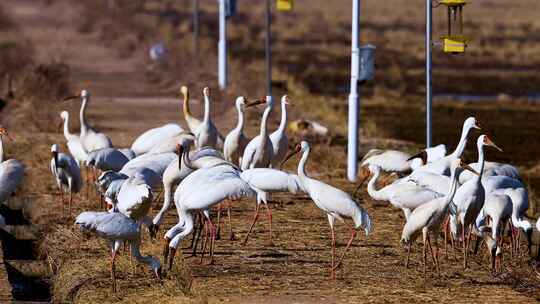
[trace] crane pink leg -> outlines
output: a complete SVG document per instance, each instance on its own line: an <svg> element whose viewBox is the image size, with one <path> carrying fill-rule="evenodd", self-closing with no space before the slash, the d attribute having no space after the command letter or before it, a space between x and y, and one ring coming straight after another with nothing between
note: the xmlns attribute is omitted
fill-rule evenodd
<svg viewBox="0 0 540 304"><path fill-rule="evenodd" d="M334 279L335 279L335 246L336 248L335 232L333 227L332 225L330 226L331 230L332 244L331 243L332 248L331 265L331 278Z"/></svg>
<svg viewBox="0 0 540 304"><path fill-rule="evenodd" d="M253 220L242 244L244 246L246 245L250 234L251 233L254 226L258 219L259 214L260 204L257 204L256 207L255 214Z"/></svg>
<svg viewBox="0 0 540 304"><path fill-rule="evenodd" d="M269 237L268 246L274 246L274 244L272 240L272 213L270 209L267 204L265 204L266 210L267 208L267 213L269 225Z"/></svg>
<svg viewBox="0 0 540 304"><path fill-rule="evenodd" d="M339 261L338 262L334 267L334 268L338 268L341 265L344 258L353 241L355 237L357 232L356 231L353 227L351 230L351 237L348 242L345 249L342 254Z"/></svg>
<svg viewBox="0 0 540 304"><path fill-rule="evenodd" d="M68 212L70 219L71 217L71 207L73 199L73 193L70 191L69 197Z"/></svg>
<svg viewBox="0 0 540 304"><path fill-rule="evenodd" d="M222 202L217 205L217 235L216 237L218 240L221 239L220 227L221 225L221 216L222 206L223 202Z"/></svg>
<svg viewBox="0 0 540 304"><path fill-rule="evenodd" d="M433 250L430 239L430 235L428 234L427 238L427 242L430 250L433 261L434 265L435 264L438 274L440 274L440 271L437 257Z"/></svg>
<svg viewBox="0 0 540 304"><path fill-rule="evenodd" d="M231 200L229 200L228 203L227 213L228 213L229 232L229 237L230 241L232 241L236 240L236 238L233 231L232 227L231 214Z"/></svg>
<svg viewBox="0 0 540 304"><path fill-rule="evenodd" d="M409 265L410 255L411 251L412 243L409 242L409 243L407 247L407 254L405 266L407 269Z"/></svg>
<svg viewBox="0 0 540 304"><path fill-rule="evenodd" d="M113 249L112 251L111 260L111 267L110 272L111 270L112 287L112 291L115 292L116 292L116 284L115 267L115 263L116 253Z"/></svg>
<svg viewBox="0 0 540 304"><path fill-rule="evenodd" d="M206 247L208 239L208 232L209 234L208 227L205 219L204 221L203 228L204 231L203 236L202 245L201 243L202 250L201 257L199 263L200 264L204 263L203 262L204 257L206 249Z"/></svg>
<svg viewBox="0 0 540 304"><path fill-rule="evenodd" d="M212 265L213 263L213 256L215 244L216 234L216 227L209 218L208 221L210 227L211 235L210 247L209 252L209 260L207 264L208 265Z"/></svg>

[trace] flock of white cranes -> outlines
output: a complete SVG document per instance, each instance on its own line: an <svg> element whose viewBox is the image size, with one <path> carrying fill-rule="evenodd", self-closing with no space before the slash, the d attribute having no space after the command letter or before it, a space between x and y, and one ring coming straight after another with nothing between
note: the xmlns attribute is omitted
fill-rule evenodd
<svg viewBox="0 0 540 304"><path fill-rule="evenodd" d="M191 114L189 103L189 90L182 86L184 117L187 123L187 129L174 122L146 131L135 140L130 148L121 149L113 148L111 140L105 135L88 126L85 112L91 96L85 89L80 94L64 100L81 100L80 120L82 129L78 136L69 132L69 115L64 110L61 114L64 124L64 134L70 154L60 153L58 145L54 144L51 149L52 154L51 169L61 193L69 193L69 207L72 201L72 194L80 192L82 183L80 165L85 164L88 186L95 184L100 195L109 206L107 211L89 211L81 213L76 219L76 224L110 241L111 247L111 276L115 290L115 258L122 243L129 243L133 255L137 260L150 266L157 277L161 277L161 263L154 257L142 255L139 250L141 227L147 227L152 239L156 236L173 201L178 214L178 223L165 232L163 258L168 270L172 268L177 249L183 239L197 228L205 230L203 242L203 257L208 244L209 258L208 263L212 263L217 228L210 214L213 207L227 201L229 206L240 199L248 197L256 197L255 215L243 243L245 244L258 218L260 205L264 204L267 211L269 223L269 243L272 243L272 214L267 204L269 194L278 192L307 193L319 208L327 214L332 233L332 277L353 240L357 229L363 229L367 235L371 230L371 219L365 210L348 194L327 184L308 177L305 168L310 149L308 142L301 142L288 157L289 141L286 134L287 110L290 100L286 95L281 98L281 123L275 132L268 131L268 121L274 108L274 101L270 95L253 101L241 96L236 99L235 106L238 113L238 124L223 138L212 121L212 102L209 88L203 88L204 114L202 121ZM335 256L334 221L350 217L354 223L350 242L338 262ZM259 134L249 141L244 132L244 110L259 105L264 105ZM293 155L302 152L297 174L288 173L280 170L281 164ZM153 218L149 212L157 190L163 187L163 206Z"/></svg>
<svg viewBox="0 0 540 304"><path fill-rule="evenodd" d="M69 113L61 112L64 125L63 131L69 153L62 153L56 143L51 146L52 157L50 167L58 187L63 206L65 193L69 194L68 211L71 216L72 195L80 192L86 181L86 188L94 186L108 206L107 210L82 212L74 221L83 229L108 240L111 246L111 276L116 290L115 259L122 244L130 246L132 255L136 260L149 266L159 279L162 274L162 263L155 257L142 255L139 248L141 241L141 227L146 227L152 239L156 236L173 201L178 215L178 222L166 231L163 238L163 264L171 271L177 249L183 239L197 229L204 230L202 257L209 246L208 264L212 262L220 211L216 225L211 216L211 210L226 201L228 208L242 198L255 197L255 214L244 240L244 245L259 217L260 204L265 204L269 223L269 243L272 244L272 214L268 206L268 194L277 192L306 193L327 216L332 238L331 271L332 279L360 228L367 235L372 231L372 219L350 194L309 176L306 169L311 146L304 140L289 152L289 141L286 135L288 96L281 97L281 122L278 129L272 133L268 130L268 121L275 104L271 96L253 100L241 96L236 99L235 105L238 115L238 124L223 138L212 121L210 89L204 87L204 116L201 121L190 112L188 88L182 87L184 116L187 128L173 122L144 132L128 148L114 148L109 137L88 126L85 112L90 100L90 93L83 89L80 94L64 99L80 101L80 135L69 132ZM440 230L444 231L446 249L448 237L462 244L465 268L472 236L485 241L492 256L492 273L500 268L503 244L502 236L508 223L513 253L519 249L519 229L526 235L530 251L533 225L524 217L528 206L528 194L516 168L510 165L485 161L484 147L492 147L502 151L487 135L477 137L478 163L464 164L461 159L472 129L481 129L475 118L470 117L464 123L460 140L455 150L447 155L445 145L427 149L416 155L390 150L371 150L363 159L361 165L361 186L367 179L367 192L374 200L387 201L393 206L403 210L405 219L401 240L408 248L407 265L413 241L422 234L424 246L423 256L425 273L428 247L436 268L439 272L437 241ZM0 127L0 198L3 202L12 194L24 175L24 166L16 160L3 161L2 137L9 134ZM244 133L244 110L264 104L259 134L250 141ZM334 224L336 219L343 222L345 217L352 220L351 236L340 258L336 258ZM396 172L402 177L378 190L377 182L382 172ZM282 172L281 165L297 153L301 154L296 173ZM163 187L163 206L153 218L150 212L157 191ZM87 168L84 182L80 168L83 164ZM540 230L540 218L535 226Z"/></svg>
<svg viewBox="0 0 540 304"><path fill-rule="evenodd" d="M433 251L430 238L433 237L436 246L440 228L443 228L445 238L444 245L446 249L448 235L454 240L462 242L464 268L467 268L467 259L472 235L476 235L477 241L484 240L492 257L492 274L499 272L502 253L502 236L507 224L510 232L512 253L518 251L520 230L526 235L529 251L531 250L531 238L533 226L525 217L529 204L527 188L522 181L517 169L513 165L485 161L484 147L492 147L503 152L487 135L481 135L477 138L478 162L466 165L461 160L471 129L480 129L475 118L470 116L464 123L460 140L455 150L447 156L445 146L428 149L414 156L398 151L376 151L367 155L362 162L361 175L364 181L368 179L367 192L374 200L387 201L393 206L403 210L406 223L403 228L401 240L403 244L407 245L409 254L412 242L421 234L423 238L424 248L423 257L425 273L427 251L429 247L437 272L439 269L437 249ZM392 183L376 190L376 183L382 171L395 172L404 175ZM415 166L416 156L428 162L423 166Z"/></svg>

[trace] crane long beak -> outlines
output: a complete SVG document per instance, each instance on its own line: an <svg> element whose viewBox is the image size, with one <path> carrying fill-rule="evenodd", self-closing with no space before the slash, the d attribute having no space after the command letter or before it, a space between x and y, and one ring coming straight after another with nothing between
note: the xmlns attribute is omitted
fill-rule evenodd
<svg viewBox="0 0 540 304"><path fill-rule="evenodd" d="M474 128L479 129L477 130L481 130L480 123L478 122L477 121L473 127Z"/></svg>
<svg viewBox="0 0 540 304"><path fill-rule="evenodd" d="M281 162L280 166L280 170L286 162L300 151L296 149L295 150L288 154L285 159Z"/></svg>
<svg viewBox="0 0 540 304"><path fill-rule="evenodd" d="M254 101L246 103L246 108L256 106L260 104L262 104L266 102L266 100L264 99L259 99Z"/></svg>
<svg viewBox="0 0 540 304"><path fill-rule="evenodd" d="M499 147L492 141L487 136L486 138L486 145L490 146L495 148L501 152L503 152L503 150Z"/></svg>
<svg viewBox="0 0 540 304"><path fill-rule="evenodd" d="M470 166L466 164L463 164L460 166L464 169L469 171L478 176L480 176L480 174Z"/></svg>
<svg viewBox="0 0 540 304"><path fill-rule="evenodd" d="M428 163L427 162L428 156L426 151L424 150L414 155L407 159L407 161L411 161L416 158L420 158L422 161L424 165Z"/></svg>
<svg viewBox="0 0 540 304"><path fill-rule="evenodd" d="M79 94L75 95L74 95L66 97L62 100L63 102L66 101L70 100L75 99L81 98L81 95Z"/></svg>
<svg viewBox="0 0 540 304"><path fill-rule="evenodd" d="M179 162L178 167L181 172L182 166L182 159L184 151L183 146L181 145L177 145L177 152L179 159L178 157Z"/></svg>

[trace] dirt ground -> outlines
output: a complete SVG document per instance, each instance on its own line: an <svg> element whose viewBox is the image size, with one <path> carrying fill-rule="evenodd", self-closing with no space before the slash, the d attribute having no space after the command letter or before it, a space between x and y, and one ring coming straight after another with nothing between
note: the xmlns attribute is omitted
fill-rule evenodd
<svg viewBox="0 0 540 304"><path fill-rule="evenodd" d="M357 237L335 281L329 278L330 256L330 234L326 218L306 196L275 195L271 204L274 220L274 247L266 247L267 223L262 216L248 245L243 247L240 243L247 230L255 204L252 200L235 201L232 211L232 225L238 240L229 242L226 225L222 226L222 239L217 242L215 265L200 266L187 248L177 255L177 264L162 282L157 282L147 268L131 265L128 255L121 255L118 264L118 293L111 293L106 243L83 235L72 226L72 220L61 220L61 206L54 196L55 188L47 166L51 143L64 143L61 133L30 133L23 130L13 130L17 141L7 144L8 153L18 151L18 157L29 166L25 187L30 204L26 211L31 220L42 227L44 240L40 248L56 273L52 283L54 302L99 303L146 303L157 300L161 303L298 303L419 302L483 302L534 303L540 301L540 266L526 255L524 243L520 256L511 258L505 251L503 273L496 277L489 274L489 258L485 250L473 257L467 270L462 269L460 250L451 250L448 257L441 253L441 275L437 276L431 267L426 277L422 274L421 244L415 245L411 269L404 268L405 250L398 244L404 219L401 211L371 200L363 191L360 202L373 218L374 232L368 237ZM40 61L61 60L70 66L70 78L74 89L87 88L93 96L88 110L91 123L111 137L115 146L129 146L136 136L149 128L169 122L183 123L179 100L174 93L180 83L149 82L145 47L136 48L128 56L114 44L104 43L101 34L93 31L81 32L78 23L85 13L82 5L74 1L5 0L0 5L16 24L18 33L31 43ZM540 159L534 148L522 150L525 143L535 147L540 130L537 121L540 106L520 101L502 109L498 105L439 103L434 114L440 142L455 143L462 120L473 113L482 121L482 126L507 153L503 154L488 153L488 157L517 164L524 172L533 197L539 172L524 170L536 165ZM422 121L402 117L422 117L422 106L387 104L372 100L363 105L362 111L370 123L363 127L362 152L374 147L403 149L413 152L421 144ZM336 140L328 146L325 140L314 141L308 171L313 176L350 192L357 186L345 180L345 145L342 134L336 134ZM217 102L215 113L216 123L224 132L235 123L236 115L228 102ZM83 193L78 197L73 214L96 208L97 199L91 192L88 200ZM152 243L145 234L141 252L161 257L161 238ZM343 249L349 235L347 225L338 225L338 253ZM249 115L248 135L257 134L258 113ZM162 228L166 229L177 222L176 212L170 211ZM297 107L291 115L293 119L306 115ZM337 114L344 110L344 104L333 107ZM469 147L468 159L474 159L476 152ZM278 124L279 116L273 115L272 129ZM291 161L286 169L295 170L296 161ZM73 122L70 129L78 129Z"/></svg>

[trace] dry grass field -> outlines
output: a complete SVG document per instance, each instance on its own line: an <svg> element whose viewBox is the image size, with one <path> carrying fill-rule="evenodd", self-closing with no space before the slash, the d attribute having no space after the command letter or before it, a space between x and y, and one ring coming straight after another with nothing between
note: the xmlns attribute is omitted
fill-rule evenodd
<svg viewBox="0 0 540 304"><path fill-rule="evenodd" d="M88 114L93 125L110 136L116 146L126 147L143 131L170 121L183 123L177 91L181 83L189 85L196 99L202 87L209 84L216 101L215 120L223 133L235 124L236 114L231 106L236 95L259 96L264 95L263 1L238 0L238 15L230 19L231 87L222 93L216 87L216 56L217 18L215 1L201 1L200 51L196 59L191 52L190 1L116 1L126 9L107 14L104 1L34 0L8 0L0 2L0 73L15 73L17 98L2 116L2 122L16 139L5 144L7 154L27 164L26 182L15 198L25 200L24 214L41 229L42 237L35 249L52 269L51 290L54 302L97 303L266 303L453 302L534 303L540 301L540 264L527 256L525 243L517 258L504 251L504 271L495 278L489 274L489 257L484 247L464 271L461 266L461 251L450 249L448 256L441 254L442 272L438 277L430 266L427 276L422 273L421 243L415 244L411 269L404 268L405 250L398 244L404 219L401 211L371 199L362 190L359 203L368 210L374 221L374 233L356 239L335 281L329 278L330 256L330 233L325 215L305 196L275 195L270 206L274 215L274 247L266 247L267 223L261 219L249 244L242 247L239 240L229 242L225 228L216 248L215 265L197 265L198 257L190 257L191 249L179 251L174 269L159 283L145 267L130 263L129 255L122 253L118 261L118 293L110 292L108 249L104 241L81 234L72 223L74 218L64 219L48 167L51 143L65 143L58 129L60 109L68 109L72 115L71 131L78 130L78 103L58 103L60 96L86 87L93 95ZM465 28L472 41L466 54L457 56L434 52L434 90L439 93L498 95L495 101L482 103L436 100L434 110L434 142L456 145L463 119L474 114L484 129L505 152L488 152L487 159L512 163L520 167L531 194L530 218L537 217L536 195L540 190L540 125L540 106L525 97L539 91L540 25L537 16L540 5L536 0L513 1L477 0L465 9ZM290 117L316 119L332 130L332 140L312 138L312 154L307 170L315 177L350 192L357 186L345 180L346 120L349 59L350 1L297 0L294 12L273 14L275 96L287 92L295 105ZM424 137L423 78L423 6L404 6L412 1L394 0L390 1L363 1L362 40L377 45L377 72L375 82L367 86L368 97L362 100L362 154L373 148L394 148L413 152L422 146ZM44 85L39 81L24 82L41 64L50 67L66 66L68 71L45 96L24 83ZM254 200L244 200L233 205L232 222L236 237L241 240L247 231L255 205ZM163 65L153 67L145 57L149 44L163 40L169 48L169 57ZM85 190L77 198L73 214L97 208L98 200L94 192ZM22 72L10 66L2 47L8 43L22 49L15 57L29 67ZM161 258L161 236L154 242L144 233L142 252ZM248 114L248 134L253 137L258 131L259 111ZM346 225L338 225L338 251L343 250L349 233ZM444 13L438 7L434 21L439 34L444 27ZM164 229L176 224L177 216L173 209L166 218ZM469 143L466 159L474 161L477 153ZM271 129L279 124L279 115L273 115ZM288 163L287 170L295 170L296 158ZM540 244L540 235L534 233L535 242ZM291 143L302 139L293 135ZM162 205L157 201L153 212ZM145 3L136 9L135 2Z"/></svg>

